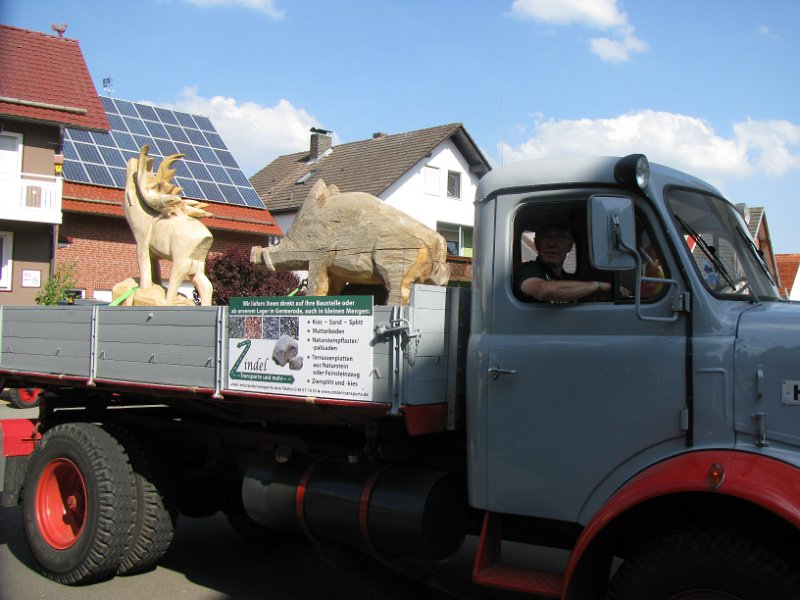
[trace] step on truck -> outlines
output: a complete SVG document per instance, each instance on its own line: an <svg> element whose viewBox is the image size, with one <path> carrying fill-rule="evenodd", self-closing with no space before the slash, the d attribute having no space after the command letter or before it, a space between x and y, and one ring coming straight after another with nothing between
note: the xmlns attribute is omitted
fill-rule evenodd
<svg viewBox="0 0 800 600"><path fill-rule="evenodd" d="M169 546L178 513L196 516L225 511L234 526L252 536L304 535L317 541L358 545L380 556L439 561L457 550L467 534L479 536L472 575L473 583L563 599L800 598L800 307L780 297L773 274L748 230L745 215L714 188L695 178L634 155L621 158L560 159L518 163L493 170L482 179L476 196L472 288L416 286L409 306L374 306L370 296L237 298L227 307L0 307L0 376L7 387L44 389L37 419L0 421L2 506L20 505L26 538L46 577L73 585L153 568ZM575 279L597 282L598 292L577 302L530 302L514 279L520 264L535 258L535 230L551 219L570 224L575 242L564 268ZM558 551L562 564L541 566L534 557L542 547Z"/></svg>

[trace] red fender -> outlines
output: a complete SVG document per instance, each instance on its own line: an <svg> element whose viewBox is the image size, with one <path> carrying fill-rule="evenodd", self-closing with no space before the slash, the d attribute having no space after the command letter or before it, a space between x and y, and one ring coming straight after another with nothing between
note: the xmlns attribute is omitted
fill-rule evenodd
<svg viewBox="0 0 800 600"><path fill-rule="evenodd" d="M701 450L681 455L661 462L634 477L606 502L583 530L571 554L565 577L564 594L583 554L601 531L616 518L631 508L648 500L670 494L688 492L701 492L723 494L739 498L770 511L796 527L800 527L800 469L794 466L769 457L747 452L728 450ZM719 471L720 466L722 475L720 482Z"/></svg>
<svg viewBox="0 0 800 600"><path fill-rule="evenodd" d="M4 457L23 456L29 455L33 452L36 441L42 437L36 430L37 421L26 419L6 419L0 421L0 456Z"/></svg>

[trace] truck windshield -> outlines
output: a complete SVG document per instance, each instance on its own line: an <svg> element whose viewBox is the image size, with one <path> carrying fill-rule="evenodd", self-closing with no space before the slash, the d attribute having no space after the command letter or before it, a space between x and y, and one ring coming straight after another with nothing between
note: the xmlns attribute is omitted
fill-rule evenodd
<svg viewBox="0 0 800 600"><path fill-rule="evenodd" d="M677 226L682 233L688 250L707 288L717 296L755 301L780 299L775 281L735 207L720 198L695 191L674 188L666 196Z"/></svg>

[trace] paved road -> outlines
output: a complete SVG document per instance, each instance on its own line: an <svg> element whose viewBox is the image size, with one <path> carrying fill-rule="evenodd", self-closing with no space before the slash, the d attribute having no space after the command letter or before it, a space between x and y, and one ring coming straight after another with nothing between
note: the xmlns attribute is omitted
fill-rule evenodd
<svg viewBox="0 0 800 600"><path fill-rule="evenodd" d="M303 539L283 542L272 547L256 546L236 534L221 514L204 520L179 517L175 540L155 571L133 576L121 577L89 586L69 587L52 582L38 574L36 564L27 546L20 522L20 508L0 508L0 600L123 600L136 599L159 600L212 600L235 599L304 600L310 598L333 600L396 600L418 599L518 600L532 597L473 586L469 583L470 564L475 551L475 538L468 538L461 552L450 560L428 565L402 561L381 563L356 550L336 545L313 545ZM36 410L16 410L0 398L0 419L35 416Z"/></svg>

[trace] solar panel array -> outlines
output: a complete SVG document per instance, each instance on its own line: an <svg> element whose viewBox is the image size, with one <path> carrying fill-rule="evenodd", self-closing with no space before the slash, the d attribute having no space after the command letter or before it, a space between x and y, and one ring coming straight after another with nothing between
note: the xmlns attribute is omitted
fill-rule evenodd
<svg viewBox="0 0 800 600"><path fill-rule="evenodd" d="M149 155L154 158L156 170L163 157L178 153L185 157L172 165L176 170L175 183L183 188L182 196L195 199L264 209L264 204L238 165L208 118L108 97L100 97L112 128L109 133L72 129L65 129L63 177L69 181L124 189L127 160L132 157L138 157L139 149L146 144L150 145Z"/></svg>

